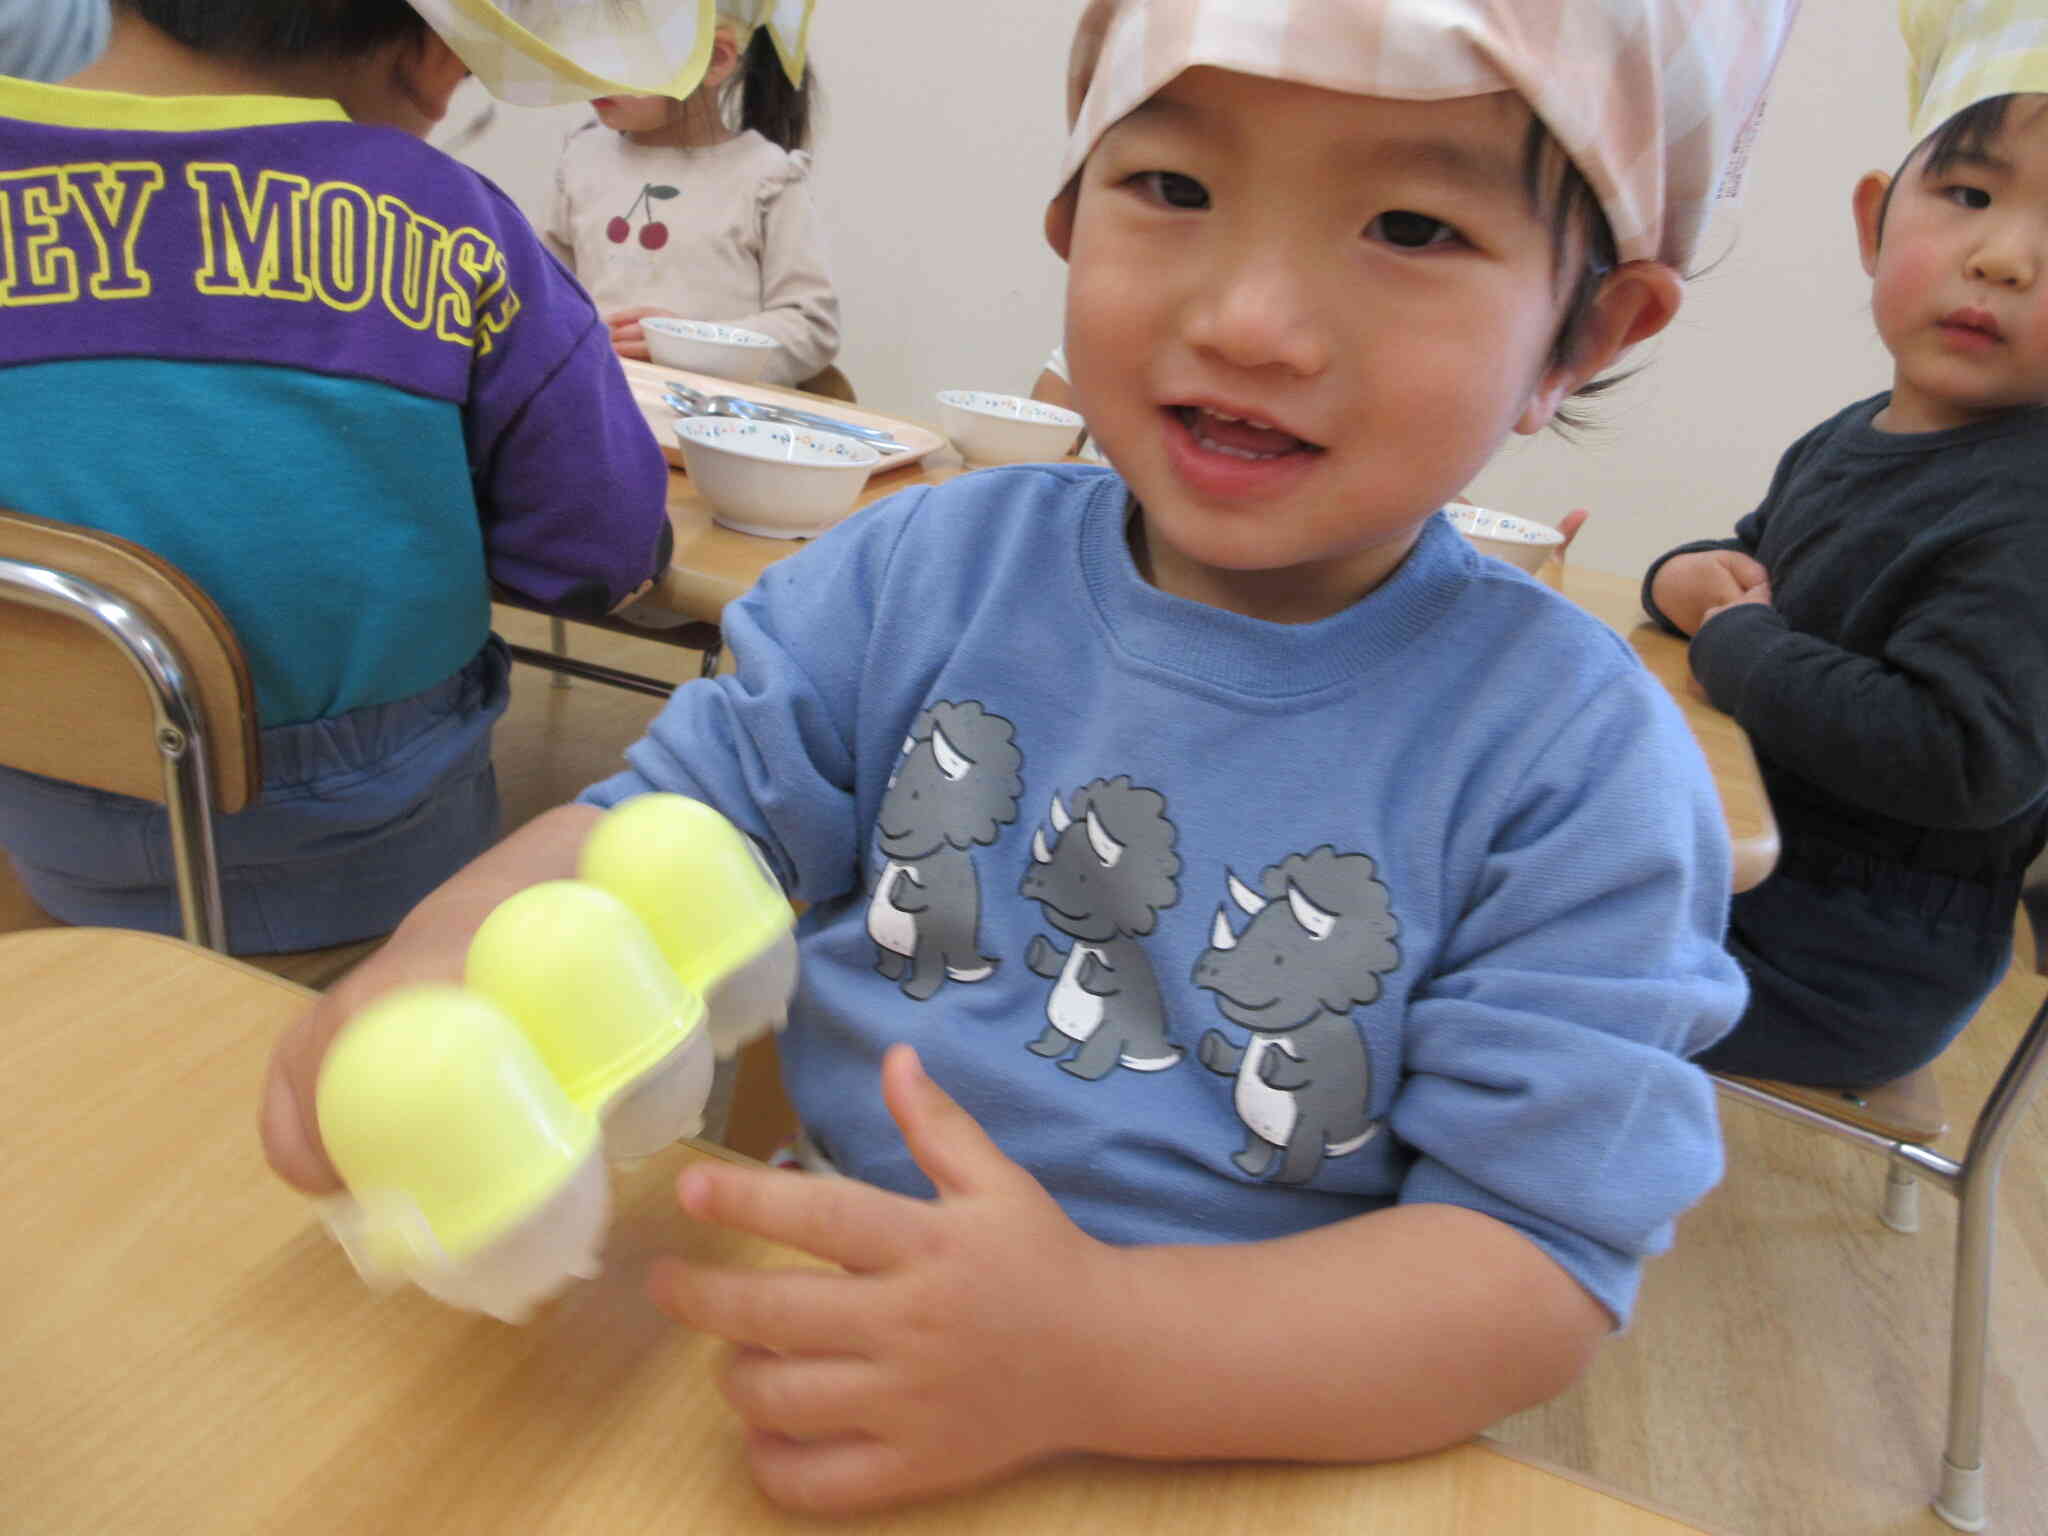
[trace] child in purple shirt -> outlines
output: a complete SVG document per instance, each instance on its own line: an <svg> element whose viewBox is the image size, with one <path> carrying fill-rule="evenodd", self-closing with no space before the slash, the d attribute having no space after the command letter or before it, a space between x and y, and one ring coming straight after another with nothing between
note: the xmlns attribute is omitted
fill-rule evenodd
<svg viewBox="0 0 2048 1536"><path fill-rule="evenodd" d="M491 581L567 616L601 616L638 596L667 561L666 463L630 395L595 309L502 193L418 138L441 116L465 66L403 0L320 0L296 6L123 0L103 58L64 86L0 80L0 225L10 246L0 264L0 505L125 536L175 563L220 605L248 655L262 737L263 789L257 804L217 825L231 944L245 953L319 947L379 933L498 835L490 731L506 702L507 657L488 631ZM69 921L178 931L160 808L29 774L0 775L0 841L37 902Z"/></svg>

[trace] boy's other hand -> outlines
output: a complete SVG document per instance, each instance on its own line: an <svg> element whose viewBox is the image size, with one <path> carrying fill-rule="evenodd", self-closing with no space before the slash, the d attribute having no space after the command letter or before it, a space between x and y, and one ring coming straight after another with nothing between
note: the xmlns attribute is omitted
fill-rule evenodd
<svg viewBox="0 0 2048 1536"><path fill-rule="evenodd" d="M1771 591L1768 582L1763 581L1747 589L1738 597L1710 608L1701 616L1700 628L1716 616L1733 608L1752 604L1771 607Z"/></svg>
<svg viewBox="0 0 2048 1536"><path fill-rule="evenodd" d="M344 1005L330 993L324 996L286 1031L274 1046L268 1067L259 1122L261 1140L267 1163L284 1182L312 1196L338 1192L342 1185L321 1140L314 1107L319 1068L327 1047L348 1017Z"/></svg>
<svg viewBox="0 0 2048 1536"><path fill-rule="evenodd" d="M1710 613L1742 601L1769 601L1768 573L1762 564L1739 550L1717 549L1690 552L1672 557L1658 571L1651 588L1652 599L1666 618L1686 635L1695 635Z"/></svg>
<svg viewBox="0 0 2048 1536"><path fill-rule="evenodd" d="M679 318L671 311L653 306L634 306L604 316L615 352L623 358L648 362L651 358L641 321L652 316Z"/></svg>
<svg viewBox="0 0 2048 1536"><path fill-rule="evenodd" d="M1116 1251L1077 1229L1035 1179L1000 1151L973 1118L926 1076L912 1049L898 1045L883 1060L882 1091L908 1147L937 1190L937 1200L912 1199L847 1179L698 1163L678 1179L678 1198L686 1214L813 1253L845 1271L735 1269L661 1260L649 1278L649 1293L677 1322L727 1338L736 1347L721 1381L725 1396L746 1424L751 1470L768 1498L801 1511L841 1513L871 1509L985 1482L1011 1469L1087 1442L1089 1415L1105 1394L1088 1388L1091 1320L1116 1318L1131 1298L1115 1294L1109 1276Z"/></svg>

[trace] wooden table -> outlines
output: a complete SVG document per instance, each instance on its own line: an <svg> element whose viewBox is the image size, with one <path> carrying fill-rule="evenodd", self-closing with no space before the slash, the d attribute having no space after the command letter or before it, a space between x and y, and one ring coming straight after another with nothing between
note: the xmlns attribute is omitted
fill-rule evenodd
<svg viewBox="0 0 2048 1536"><path fill-rule="evenodd" d="M1379 1467L1127 1463L1083 1457L1041 1467L998 1487L873 1519L824 1523L779 1512L752 1489L737 1428L711 1381L719 1344L666 1322L639 1290L647 1259L658 1252L767 1263L799 1261L771 1245L690 1225L671 1204L676 1169L715 1150L686 1145L621 1173L606 1270L518 1329L452 1311L416 1293L369 1294L297 1196L269 1176L253 1125L267 1046L313 995L263 972L166 938L110 930L50 929L0 936L0 1081L11 1086L0 1233L0 1527L11 1533L360 1533L703 1532L719 1536L844 1531L963 1536L1142 1531L1430 1536L1512 1531L1529 1536L1680 1536L1696 1528L1482 1443Z"/></svg>

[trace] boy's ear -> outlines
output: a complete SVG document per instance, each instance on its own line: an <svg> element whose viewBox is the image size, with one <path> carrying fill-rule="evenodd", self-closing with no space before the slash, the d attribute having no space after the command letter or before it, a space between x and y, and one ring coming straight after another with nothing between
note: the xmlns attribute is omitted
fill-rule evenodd
<svg viewBox="0 0 2048 1536"><path fill-rule="evenodd" d="M438 123L445 115L454 92L468 76L469 69L451 47L434 31L424 30L416 46L405 50L398 61L399 85L407 101L430 123Z"/></svg>
<svg viewBox="0 0 2048 1536"><path fill-rule="evenodd" d="M1072 181L1048 204L1044 219L1044 231L1049 244L1062 261L1069 259L1078 191L1078 177Z"/></svg>
<svg viewBox="0 0 2048 1536"><path fill-rule="evenodd" d="M715 90L725 84L737 71L742 61L741 51L733 34L726 26L721 25L714 32L712 51L701 83Z"/></svg>
<svg viewBox="0 0 2048 1536"><path fill-rule="evenodd" d="M1881 235L1881 222L1892 178L1884 171L1870 171L1859 179L1852 195L1852 208L1856 225L1861 263L1866 274L1874 277Z"/></svg>
<svg viewBox="0 0 2048 1536"><path fill-rule="evenodd" d="M1675 316L1682 298L1682 286L1676 270L1661 262L1641 260L1622 264L1607 275L1593 301L1590 314L1581 326L1571 360L1545 372L1514 430L1523 436L1535 433L1548 424L1566 399L1630 348L1659 334Z"/></svg>

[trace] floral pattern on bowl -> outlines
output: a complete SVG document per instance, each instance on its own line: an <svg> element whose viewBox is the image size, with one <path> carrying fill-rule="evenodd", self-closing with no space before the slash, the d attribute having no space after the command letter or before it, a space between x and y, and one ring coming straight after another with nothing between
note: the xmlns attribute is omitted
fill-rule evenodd
<svg viewBox="0 0 2048 1536"><path fill-rule="evenodd" d="M1447 519L1477 550L1534 573L1565 543L1563 534L1554 527L1485 508L1455 502L1442 509Z"/></svg>
<svg viewBox="0 0 2048 1536"><path fill-rule="evenodd" d="M710 322L677 319L663 316L652 316L642 320L643 329L657 330L668 336L726 346L753 348L773 348L777 342L765 334L739 327Z"/></svg>
<svg viewBox="0 0 2048 1536"><path fill-rule="evenodd" d="M938 397L942 403L961 409L1006 419L1062 427L1078 433L1084 424L1083 418L1076 412L1044 402L1011 395L965 390L941 391Z"/></svg>
<svg viewBox="0 0 2048 1536"><path fill-rule="evenodd" d="M1563 537L1556 528L1484 508L1454 503L1444 509L1448 518L1460 532L1472 536L1538 545L1553 545L1563 542Z"/></svg>

